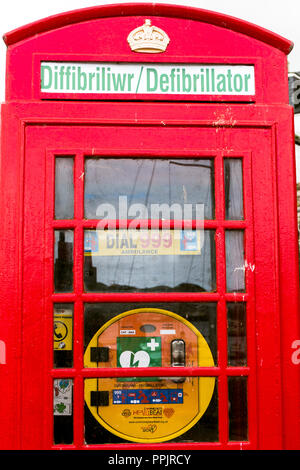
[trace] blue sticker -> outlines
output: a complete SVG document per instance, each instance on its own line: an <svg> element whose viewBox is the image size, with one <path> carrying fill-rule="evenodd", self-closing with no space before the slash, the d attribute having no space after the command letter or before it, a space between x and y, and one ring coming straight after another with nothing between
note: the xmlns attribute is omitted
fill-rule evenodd
<svg viewBox="0 0 300 470"><path fill-rule="evenodd" d="M121 404L125 405L136 404L183 404L183 389L133 389L131 390L113 390L113 404Z"/></svg>
<svg viewBox="0 0 300 470"><path fill-rule="evenodd" d="M200 247L199 248L198 243L197 232L192 230L182 230L180 234L180 250L183 251L198 251Z"/></svg>
<svg viewBox="0 0 300 470"><path fill-rule="evenodd" d="M84 252L86 252L97 253L99 250L98 238L97 233L96 231L87 231L85 232L84 241Z"/></svg>

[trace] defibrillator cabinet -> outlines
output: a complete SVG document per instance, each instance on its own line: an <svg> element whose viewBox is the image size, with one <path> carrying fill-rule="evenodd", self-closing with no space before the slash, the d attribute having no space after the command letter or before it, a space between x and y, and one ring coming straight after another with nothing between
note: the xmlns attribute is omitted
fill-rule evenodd
<svg viewBox="0 0 300 470"><path fill-rule="evenodd" d="M299 293L293 110L288 103L287 57L293 43L271 32L238 19L205 10L160 4L122 4L87 8L53 16L5 34L7 49L6 97L2 107L1 155L0 360L0 447L6 449L300 449L300 366Z"/></svg>

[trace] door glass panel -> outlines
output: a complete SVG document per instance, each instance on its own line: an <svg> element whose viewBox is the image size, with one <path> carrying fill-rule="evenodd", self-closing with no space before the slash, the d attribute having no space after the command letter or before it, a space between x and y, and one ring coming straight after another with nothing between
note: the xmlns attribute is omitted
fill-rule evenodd
<svg viewBox="0 0 300 470"><path fill-rule="evenodd" d="M144 291L155 292L178 291L185 292L200 291L214 291L216 287L216 268L214 230L184 231L130 231L105 231L87 230L85 234L85 258L84 275L85 291L90 292L133 292Z"/></svg>
<svg viewBox="0 0 300 470"><path fill-rule="evenodd" d="M244 232L241 230L227 230L225 233L226 263L226 282L227 292L243 292L245 289L245 271L244 248Z"/></svg>
<svg viewBox="0 0 300 470"><path fill-rule="evenodd" d="M85 435L86 443L140 442L162 442L172 440L177 442L218 441L218 408L216 377L185 377L180 374L180 368L186 366L214 367L217 355L216 338L216 303L210 303L142 303L136 304L92 303L85 305L84 332L84 365L89 368L100 367L134 368L129 376L85 380ZM142 378L134 376L134 369L141 367L170 367L174 367L174 376L170 377L151 376Z"/></svg>
<svg viewBox="0 0 300 470"><path fill-rule="evenodd" d="M130 382L124 382L119 378L85 379L85 440L86 444L141 442L149 443L154 442L216 442L218 438L218 409L217 386L215 377L184 377L185 381L179 384L169 377L141 378L133 377Z"/></svg>
<svg viewBox="0 0 300 470"><path fill-rule="evenodd" d="M73 443L73 379L67 378L54 379L53 386L53 409L54 425L53 430L54 434L53 438L54 444L69 444Z"/></svg>
<svg viewBox="0 0 300 470"><path fill-rule="evenodd" d="M236 303L227 303L227 328L228 336L227 340L228 348L228 365L233 366L247 366L247 349L246 326L246 303L234 302Z"/></svg>
<svg viewBox="0 0 300 470"><path fill-rule="evenodd" d="M243 180L242 163L242 159L234 158L225 158L224 161L225 190L225 219L230 220L243 220Z"/></svg>
<svg viewBox="0 0 300 470"><path fill-rule="evenodd" d="M234 441L244 441L248 439L248 409L247 386L247 377L228 377L228 388L229 410L229 440Z"/></svg>
<svg viewBox="0 0 300 470"><path fill-rule="evenodd" d="M209 219L214 218L214 164L213 159L172 159L162 158L158 159L144 158L86 158L85 165L85 181L84 204L86 218L95 219L106 217L119 219L124 218L128 219L133 218L150 219L156 218L154 213L163 204L168 205L163 208L167 214L160 215L165 219L176 219L191 218L196 219L196 204L204 206L204 218ZM108 209L114 212L113 218L106 214ZM119 198L126 198L125 203L121 206ZM188 217L182 217L185 209ZM177 211L177 215L173 213L172 207ZM178 210L182 215L178 217ZM188 212L191 208L192 212Z"/></svg>
<svg viewBox="0 0 300 470"><path fill-rule="evenodd" d="M56 157L55 162L55 219L72 219L74 216L74 159L71 157Z"/></svg>
<svg viewBox="0 0 300 470"><path fill-rule="evenodd" d="M141 442L218 442L219 426L225 428L218 415L218 378L213 376L189 376L184 374L184 367L216 367L220 352L217 342L217 302L162 302L162 292L216 292L216 261L215 230L218 222L208 222L205 229L194 221L215 218L214 158L136 158L86 157L84 164L84 201L78 197L76 203L84 205L84 218L93 219L82 226L82 221L59 222L61 228L54 230L54 293L73 293L75 272L83 272L85 297L83 335L83 371L82 358L74 359L73 344L79 334L74 330L74 305L62 294L53 306L53 367L61 370L62 377L53 381L54 444L73 444L73 379L66 378L68 368L77 368L72 371L83 375L84 417L84 439L86 444ZM226 271L226 292L245 292L245 273L244 230L237 229L241 225L231 223L225 234L226 267L219 263L220 269ZM248 439L247 377L235 376L244 372L235 369L234 376L228 377L228 411L229 441ZM228 302L227 307L227 365L233 367L247 366L246 304L242 302ZM55 158L55 219L74 219L74 157ZM242 220L244 215L242 158L224 158L225 220ZM88 294L95 293L130 293L131 303L111 302L96 302L100 296ZM74 229L84 243L84 265L74 270ZM117 368L112 377L87 377L92 367L101 376L101 368ZM175 220L171 229L152 229L151 220ZM101 219L115 220L115 226L100 231ZM165 377L152 367L171 367L172 376ZM140 367L149 368L149 376L137 377L134 371ZM155 293L149 299L157 302L140 302L143 292ZM187 229L179 222L194 219L193 229ZM188 293L177 298L188 298Z"/></svg>
<svg viewBox="0 0 300 470"><path fill-rule="evenodd" d="M54 284L55 292L72 292L73 288L73 250L74 234L72 230L55 230L54 263Z"/></svg>
<svg viewBox="0 0 300 470"><path fill-rule="evenodd" d="M168 316L168 312L177 315L184 323L188 322L197 331L195 338L200 333L207 344L212 357L210 361L217 365L217 342L216 319L217 304L213 302L196 303L192 302L180 303L169 302L157 303L148 303L140 302L138 303L91 303L85 304L84 323L84 349L85 357L84 361L86 367L98 367L117 366L117 361L114 355L117 347L117 337L147 336L151 339L162 336L164 344L168 344L161 365L166 366L174 366L171 354L171 344L174 339L183 339L185 343L185 353L193 354L196 359L191 358L189 363L187 356L185 360L185 366L194 366L197 359L197 343L192 341L187 342L182 336L182 328L179 320L173 323L173 316ZM115 321L116 330L114 334L108 329L104 345L104 338L101 334L107 324L112 324L114 319L125 312L141 311L141 321L135 329L132 323L133 317L128 314L126 324L121 326ZM166 318L159 319L159 323L154 323L153 308L156 314L157 309L167 312ZM164 326L160 328L161 320L164 320ZM201 360L205 361L206 357L203 353ZM123 345L120 341L118 346L123 349ZM179 326L181 333L177 333ZM88 345L90 350L87 352Z"/></svg>
<svg viewBox="0 0 300 470"><path fill-rule="evenodd" d="M65 368L73 366L73 304L54 304L54 368Z"/></svg>

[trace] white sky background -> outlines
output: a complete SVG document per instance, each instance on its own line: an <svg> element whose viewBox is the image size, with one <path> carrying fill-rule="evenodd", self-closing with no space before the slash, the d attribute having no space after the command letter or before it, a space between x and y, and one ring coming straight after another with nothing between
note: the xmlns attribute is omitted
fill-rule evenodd
<svg viewBox="0 0 300 470"><path fill-rule="evenodd" d="M294 0L222 0L163 0L155 3L176 4L196 7L223 13L251 22L270 30L294 42L294 48L288 57L290 72L300 71L300 0ZM68 11L98 5L122 3L154 3L147 0L137 0L133 1L123 0L51 0L51 2L43 2L39 0L9 0L0 4L0 35L27 24L49 16ZM5 60L6 46L2 40L0 46L0 102L4 102ZM297 181L300 182L300 146L296 146L297 162ZM300 136L300 114L295 116L295 125L296 133Z"/></svg>

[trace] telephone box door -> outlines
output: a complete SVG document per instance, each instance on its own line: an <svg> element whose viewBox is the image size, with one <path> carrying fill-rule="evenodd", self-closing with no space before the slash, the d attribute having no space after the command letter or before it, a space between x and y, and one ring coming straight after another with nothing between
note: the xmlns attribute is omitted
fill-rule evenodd
<svg viewBox="0 0 300 470"><path fill-rule="evenodd" d="M26 127L24 251L23 295L24 317L21 388L22 392L21 423L22 448L35 448L123 446L176 445L217 448L257 448L280 446L282 425L279 350L279 320L277 292L274 205L272 180L275 175L272 128L265 125L221 127L203 126L197 121L184 126L160 118L153 122L97 124L77 123L73 125L31 125Z"/></svg>

